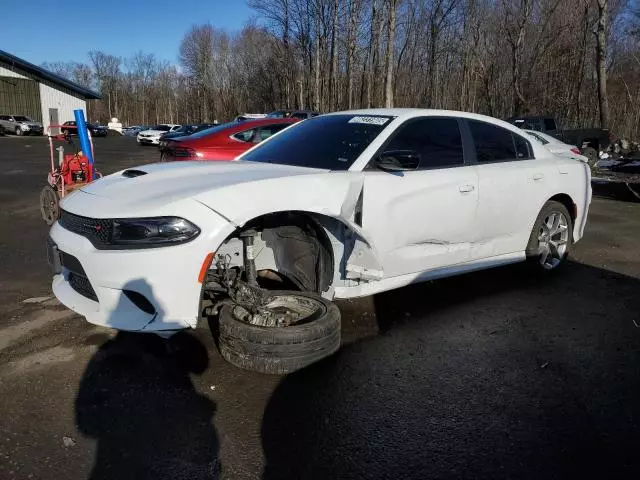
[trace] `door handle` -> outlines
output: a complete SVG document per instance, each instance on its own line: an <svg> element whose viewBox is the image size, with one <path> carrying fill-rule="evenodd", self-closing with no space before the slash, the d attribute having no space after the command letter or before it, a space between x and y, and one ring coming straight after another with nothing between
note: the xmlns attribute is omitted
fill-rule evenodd
<svg viewBox="0 0 640 480"><path fill-rule="evenodd" d="M537 173L533 175L533 180L536 181L540 180L544 178L544 174L542 173Z"/></svg>
<svg viewBox="0 0 640 480"><path fill-rule="evenodd" d="M459 187L459 191L462 193L467 193L471 192L475 190L475 186L473 185L463 185Z"/></svg>

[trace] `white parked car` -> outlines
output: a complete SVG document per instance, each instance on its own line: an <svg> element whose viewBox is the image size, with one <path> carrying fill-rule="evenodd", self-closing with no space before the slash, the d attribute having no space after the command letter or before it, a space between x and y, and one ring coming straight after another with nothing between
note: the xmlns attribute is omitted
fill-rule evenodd
<svg viewBox="0 0 640 480"><path fill-rule="evenodd" d="M529 136L534 138L548 149L552 153L570 158L575 160L579 160L584 162L588 162L588 158L582 155L580 149L574 145L567 144L552 136L535 130L524 130Z"/></svg>
<svg viewBox="0 0 640 480"><path fill-rule="evenodd" d="M163 134L175 131L181 127L181 125L171 124L159 124L150 129L139 132L136 137L138 144L144 144L148 145L151 144L155 145L159 145L160 138Z"/></svg>
<svg viewBox="0 0 640 480"><path fill-rule="evenodd" d="M224 357L237 365L265 372L293 371L336 350L340 342L339 313L329 299L365 296L419 282L527 260L540 271L554 270L562 264L572 244L582 238L591 196L589 167L581 162L555 155L515 126L487 116L442 110L377 109L334 113L306 120L281 131L231 162L178 162L148 165L121 171L87 185L63 199L61 219L50 230L50 252L55 271L53 290L58 299L92 323L123 330L169 334L180 329L194 328L203 314L219 313L220 347Z"/></svg>

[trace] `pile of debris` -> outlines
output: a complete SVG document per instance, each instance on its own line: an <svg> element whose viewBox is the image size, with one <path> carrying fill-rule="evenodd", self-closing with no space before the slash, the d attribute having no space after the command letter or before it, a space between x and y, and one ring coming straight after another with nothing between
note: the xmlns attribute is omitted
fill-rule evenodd
<svg viewBox="0 0 640 480"><path fill-rule="evenodd" d="M622 193L631 194L635 199L640 200L640 144L637 142L631 142L625 139L619 139L611 144L605 151L599 152L599 158L592 167L592 177L594 186L605 187L609 190L622 190Z"/></svg>

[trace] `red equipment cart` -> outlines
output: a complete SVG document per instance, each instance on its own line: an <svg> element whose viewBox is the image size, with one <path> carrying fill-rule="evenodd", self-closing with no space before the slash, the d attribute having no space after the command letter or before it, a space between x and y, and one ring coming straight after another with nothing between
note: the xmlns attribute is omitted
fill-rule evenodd
<svg viewBox="0 0 640 480"><path fill-rule="evenodd" d="M53 140L68 142L75 150L75 145L69 135L61 134L51 135L51 128L61 128L61 125L50 125L47 130L50 154L51 170L48 175L47 184L42 190L40 196L40 202L42 218L48 225L52 225L60 216L60 200L66 195L92 181L94 177L94 166L90 163L89 158L80 151L73 154L65 154L62 146L54 148ZM93 155L93 143L89 132L89 139ZM56 164L54 151L58 153L58 160ZM98 178L102 176L96 169L95 173Z"/></svg>

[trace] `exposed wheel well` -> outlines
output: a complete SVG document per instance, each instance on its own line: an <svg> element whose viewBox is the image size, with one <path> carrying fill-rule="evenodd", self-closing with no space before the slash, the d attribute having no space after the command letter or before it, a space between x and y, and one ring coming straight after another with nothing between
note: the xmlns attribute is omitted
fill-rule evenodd
<svg viewBox="0 0 640 480"><path fill-rule="evenodd" d="M232 240L239 237L240 233L249 230L254 230L260 233L261 239L270 251L275 270L293 284L302 290L314 291L321 293L327 290L331 285L334 273L334 254L331 242L325 230L312 213L296 211L287 211L268 214L253 219L238 229L226 240L225 245Z"/></svg>
<svg viewBox="0 0 640 480"><path fill-rule="evenodd" d="M564 193L562 194L557 194L550 198L549 201L556 201L564 205L568 210L571 217L572 224L574 225L577 217L577 206L569 195Z"/></svg>

